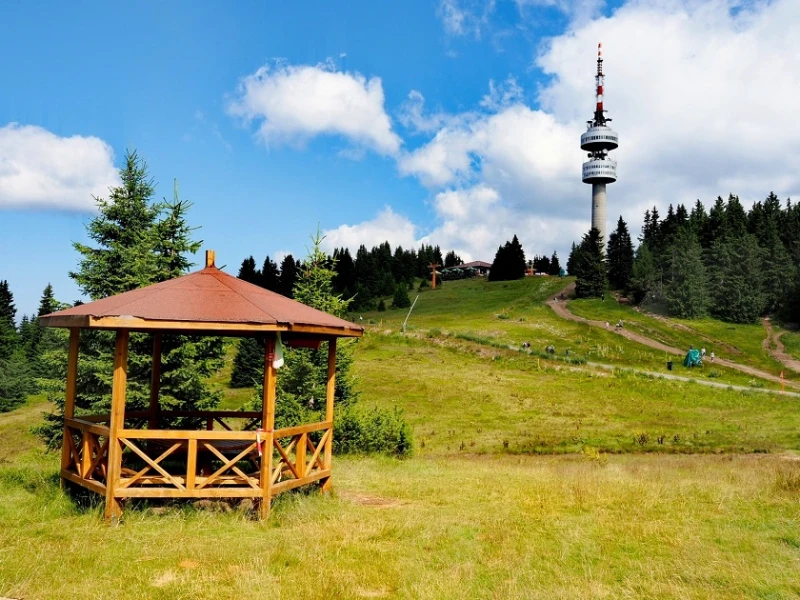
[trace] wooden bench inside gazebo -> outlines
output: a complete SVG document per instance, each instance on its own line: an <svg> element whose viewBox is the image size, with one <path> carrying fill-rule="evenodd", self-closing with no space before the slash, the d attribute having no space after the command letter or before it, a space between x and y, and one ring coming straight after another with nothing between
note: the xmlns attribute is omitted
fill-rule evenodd
<svg viewBox="0 0 800 600"><path fill-rule="evenodd" d="M122 501L129 498L251 498L257 502L261 519L269 516L271 499L278 493L318 481L324 491L331 489L333 427L337 337L361 337L361 327L226 274L214 266L214 251L206 252L206 268L184 276L40 317L41 325L70 329L60 477L104 496L106 518L116 522L122 515ZM265 341L262 411L165 411L159 405L162 335L181 334L234 337L261 336ZM275 430L276 379L275 354L279 338L282 344L315 347L327 342L328 358L324 421ZM76 416L80 331L87 329L116 330L110 414ZM132 332L152 334L152 367L149 409L142 411L125 411L129 337ZM202 422L203 429L176 429L175 422Z"/></svg>

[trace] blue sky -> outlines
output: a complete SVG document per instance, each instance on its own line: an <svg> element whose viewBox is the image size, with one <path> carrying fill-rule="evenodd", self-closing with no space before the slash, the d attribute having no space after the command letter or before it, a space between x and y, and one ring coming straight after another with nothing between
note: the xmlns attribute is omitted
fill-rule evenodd
<svg viewBox="0 0 800 600"><path fill-rule="evenodd" d="M760 5L739 2L639 1L623 4L588 0L442 1L432 2L141 2L135 8L111 2L20 2L1 5L0 128L0 279L8 279L20 312L34 312L41 290L51 281L60 300L75 301L80 293L66 274L78 264L70 243L85 240L84 227L91 214L91 193L104 194L127 148L136 149L149 165L161 196L171 196L173 178L179 179L181 196L195 202L189 219L205 243L233 273L245 256L303 255L308 236L320 224L331 245L372 245L385 239L408 246L423 240L458 250L465 257L488 260L496 247L516 232L528 254L565 252L589 225L589 189L580 182L579 132L593 109L593 72L597 41L604 41L607 60L607 105L621 134L620 183L609 189L609 221L623 213L636 233L645 205L706 200L732 192L756 200L772 190L787 197L798 187L792 169L799 137L780 123L794 109L764 100L766 116L747 116L747 111L690 98L693 90L713 99L742 94L736 79L742 46L759 60L783 56L783 63L748 79L770 78L769 87L797 98L796 29L789 19L798 12L788 0ZM727 125L740 127L751 151L725 150L712 132ZM671 142L669 149L655 150L646 145L649 128ZM665 81L684 105L682 111L663 98ZM701 131L712 115L716 121L707 136ZM665 185L648 185L656 173ZM767 35L778 25L786 35ZM743 166L758 172L743 178ZM760 102L744 93L745 104Z"/></svg>

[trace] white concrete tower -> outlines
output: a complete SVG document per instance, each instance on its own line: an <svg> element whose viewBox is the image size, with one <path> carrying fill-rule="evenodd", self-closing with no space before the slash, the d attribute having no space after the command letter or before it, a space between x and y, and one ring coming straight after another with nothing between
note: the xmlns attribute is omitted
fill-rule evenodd
<svg viewBox="0 0 800 600"><path fill-rule="evenodd" d="M603 103L603 91L604 81L602 51L602 45L598 43L598 52L596 82L596 108L593 120L587 121L588 127L586 132L581 135L581 149L587 151L589 160L583 163L582 176L583 182L592 185L592 211L591 216L592 228L597 228L602 236L603 245L607 244L606 209L607 200L606 189L607 184L616 181L616 171L617 163L608 157L608 153L618 147L618 134L606 125L613 119L606 118Z"/></svg>

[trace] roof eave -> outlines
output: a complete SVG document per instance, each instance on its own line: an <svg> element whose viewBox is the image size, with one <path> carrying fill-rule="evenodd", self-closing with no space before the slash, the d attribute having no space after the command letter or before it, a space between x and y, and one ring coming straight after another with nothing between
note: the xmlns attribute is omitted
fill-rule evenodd
<svg viewBox="0 0 800 600"><path fill-rule="evenodd" d="M229 335L250 334L264 332L286 332L341 337L361 337L364 329L357 326L349 327L341 327L292 323L251 323L222 321L206 322L144 319L130 316L109 316L97 317L89 315L55 315L43 316L39 319L40 324L47 327L114 330L125 329L135 331L170 331L214 333L221 335Z"/></svg>

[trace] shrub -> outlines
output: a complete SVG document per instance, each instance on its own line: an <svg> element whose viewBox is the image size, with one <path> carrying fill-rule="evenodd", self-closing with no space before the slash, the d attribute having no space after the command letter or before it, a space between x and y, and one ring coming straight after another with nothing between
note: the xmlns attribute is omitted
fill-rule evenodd
<svg viewBox="0 0 800 600"><path fill-rule="evenodd" d="M381 299L378 304L377 307L377 311L382 312L386 311L386 307L385 303L383 299Z"/></svg>
<svg viewBox="0 0 800 600"><path fill-rule="evenodd" d="M409 298L407 290L405 285L399 284L396 288L393 299L393 308L407 308L411 306L411 302Z"/></svg>
<svg viewBox="0 0 800 600"><path fill-rule="evenodd" d="M384 411L376 408L371 410L361 410L352 406L341 406L335 416L334 433L334 453L367 454L376 453L404 457L410 456L413 450L413 442L411 429L398 408L393 411Z"/></svg>

